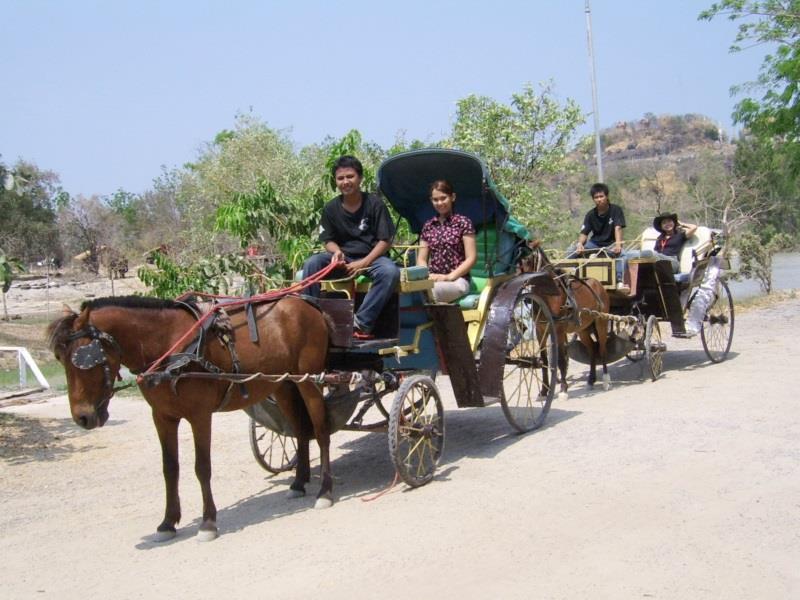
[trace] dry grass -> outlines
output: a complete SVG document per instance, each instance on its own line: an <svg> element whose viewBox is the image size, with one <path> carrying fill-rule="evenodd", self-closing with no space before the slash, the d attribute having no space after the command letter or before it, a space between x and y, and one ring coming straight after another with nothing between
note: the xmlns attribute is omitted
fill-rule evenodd
<svg viewBox="0 0 800 600"><path fill-rule="evenodd" d="M734 300L736 310L740 312L747 312L752 310L756 310L773 306L784 301L796 299L800 293L800 290L794 289L790 290L779 290L767 295L753 297L740 301Z"/></svg>

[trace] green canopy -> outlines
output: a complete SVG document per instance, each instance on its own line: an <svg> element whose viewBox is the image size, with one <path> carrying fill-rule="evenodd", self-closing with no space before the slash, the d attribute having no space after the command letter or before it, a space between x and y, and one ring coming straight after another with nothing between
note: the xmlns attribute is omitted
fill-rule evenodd
<svg viewBox="0 0 800 600"><path fill-rule="evenodd" d="M431 182L440 179L446 179L452 183L457 197L454 212L468 216L477 228L494 223L504 230L524 240L531 240L532 236L522 224L510 215L510 205L492 180L484 162L477 155L457 150L438 148L430 148L397 154L385 160L379 168L377 177L379 189L387 200L410 225L411 231L418 234L426 221L436 214L428 196Z"/></svg>

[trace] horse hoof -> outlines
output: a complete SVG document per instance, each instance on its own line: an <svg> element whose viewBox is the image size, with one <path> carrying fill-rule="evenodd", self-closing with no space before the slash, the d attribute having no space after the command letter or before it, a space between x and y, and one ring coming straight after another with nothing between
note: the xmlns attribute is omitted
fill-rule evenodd
<svg viewBox="0 0 800 600"><path fill-rule="evenodd" d="M316 509L324 509L329 508L334 504L331 498L321 497L316 500L314 507Z"/></svg>
<svg viewBox="0 0 800 600"><path fill-rule="evenodd" d="M300 498L305 496L305 492L304 490L300 490L290 489L287 494L287 498L290 499L295 499Z"/></svg>
<svg viewBox="0 0 800 600"><path fill-rule="evenodd" d="M558 399L558 401L567 401L568 399L568 393L566 392L560 392L557 397Z"/></svg>
<svg viewBox="0 0 800 600"><path fill-rule="evenodd" d="M216 525L213 525L207 528L198 530L196 537L197 541L202 542L207 542L215 540L219 536L218 531Z"/></svg>
<svg viewBox="0 0 800 600"><path fill-rule="evenodd" d="M176 538L176 531L173 527L172 529L157 530L153 540L158 543L162 543L170 540Z"/></svg>
<svg viewBox="0 0 800 600"><path fill-rule="evenodd" d="M608 391L611 387L611 383L610 376L606 373L603 377L603 385L604 391Z"/></svg>

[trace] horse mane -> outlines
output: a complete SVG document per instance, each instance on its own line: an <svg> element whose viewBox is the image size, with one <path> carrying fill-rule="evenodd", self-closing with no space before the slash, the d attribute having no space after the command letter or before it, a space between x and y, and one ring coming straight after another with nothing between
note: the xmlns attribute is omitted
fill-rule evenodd
<svg viewBox="0 0 800 600"><path fill-rule="evenodd" d="M142 296L120 296L116 297L103 297L82 302L80 306L80 312L108 307L131 308L149 309L154 310L174 309L187 311L194 316L197 309L195 304L190 302L179 302L152 297ZM57 319L47 327L48 347L54 352L66 345L67 337L73 333L73 325L80 313L71 313Z"/></svg>
<svg viewBox="0 0 800 600"><path fill-rule="evenodd" d="M170 309L191 310L187 307L187 303L153 297L145 296L130 295L131 296L103 297L91 300L87 300L82 303L80 307L81 311L88 309L93 310L108 307L131 308L151 309L156 310Z"/></svg>

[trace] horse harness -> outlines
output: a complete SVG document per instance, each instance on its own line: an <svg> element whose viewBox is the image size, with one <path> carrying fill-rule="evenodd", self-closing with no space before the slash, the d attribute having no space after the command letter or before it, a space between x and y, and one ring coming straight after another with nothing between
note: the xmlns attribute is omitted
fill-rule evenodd
<svg viewBox="0 0 800 600"><path fill-rule="evenodd" d="M241 373L241 364L236 351L230 319L224 310L220 310L211 318L205 320L197 335L184 351L170 355L166 360L162 371L152 374L147 378L148 384L155 386L169 379L174 392L181 372L190 364L196 364L209 373L222 374L226 372L204 357L203 351L204 343L210 329L214 328L218 337L231 355L232 365L234 373ZM90 343L75 349L70 359L75 367L82 370L89 370L97 366L102 366L104 375L103 393L95 405L98 410L107 405L115 393L136 385L132 383L115 387L104 344L108 345L121 357L123 352L117 341L109 334L90 324L84 328L72 333L64 341L69 342L89 337ZM234 383L230 382L217 410L222 410L229 401ZM182 303L195 317L199 319L198 311L192 304ZM242 396L248 398L245 385L239 383ZM117 373L117 379L121 381L121 376ZM131 370L135 374L142 372Z"/></svg>
<svg viewBox="0 0 800 600"><path fill-rule="evenodd" d="M104 375L103 393L95 404L95 410L105 407L116 392L133 386L133 383L115 387L107 355L103 346L103 341L113 348L121 358L122 351L119 345L111 335L100 330L88 323L85 328L74 332L66 338L66 342L70 342L87 337L91 340L89 344L84 345L74 350L70 360L75 367L82 370L88 370L98 366L102 366ZM116 377L121 380L120 374Z"/></svg>
<svg viewBox="0 0 800 600"><path fill-rule="evenodd" d="M191 364L195 364L208 373L223 376L226 372L204 356L205 341L212 330L227 350L231 357L233 373L237 374L241 373L241 363L236 351L234 334L229 315L225 311L223 307L218 308L210 318L201 319L200 311L194 303L182 303L196 319L203 322L197 335L183 351L168 356L164 361L164 365L161 371L148 374L146 380L149 385L157 385L168 379L172 389L176 393L177 384L186 367ZM234 383L230 382L216 411L222 410L229 402ZM251 308L247 312L248 327L252 333L254 329L254 317ZM243 398L248 398L248 393L244 384L240 382L239 389Z"/></svg>

